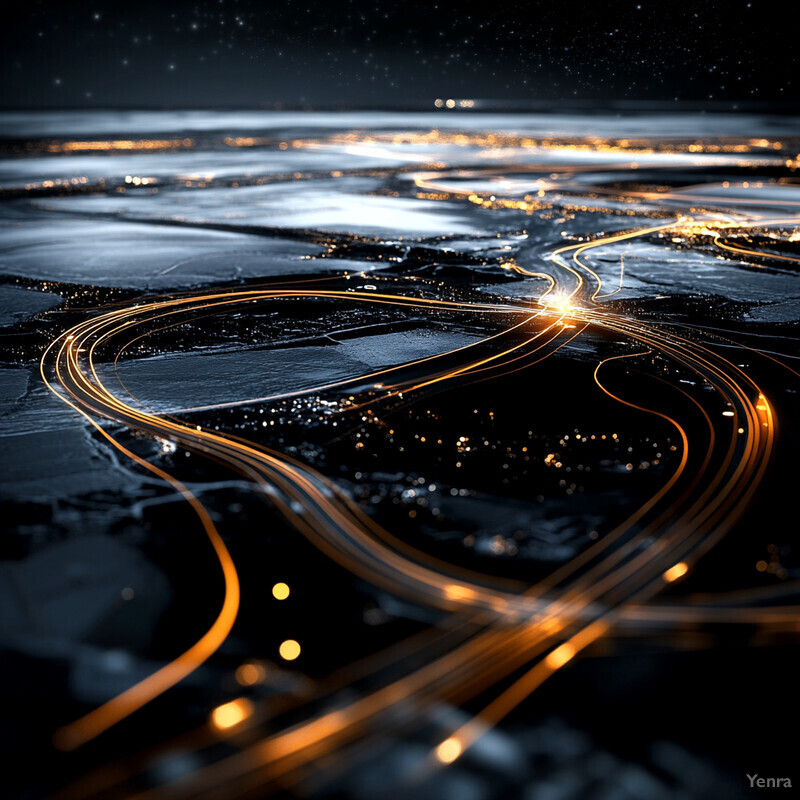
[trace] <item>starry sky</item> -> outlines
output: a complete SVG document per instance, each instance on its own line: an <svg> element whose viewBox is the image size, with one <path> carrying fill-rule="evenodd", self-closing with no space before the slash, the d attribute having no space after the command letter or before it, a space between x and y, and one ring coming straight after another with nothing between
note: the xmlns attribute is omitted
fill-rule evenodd
<svg viewBox="0 0 800 800"><path fill-rule="evenodd" d="M3 12L1 106L6 108L167 107L432 107L436 98L474 98L498 105L550 103L658 102L733 107L754 103L790 109L800 105L796 21L788 6L764 1L690 2L531 0L391 0L200 0L196 2L29 0Z"/></svg>

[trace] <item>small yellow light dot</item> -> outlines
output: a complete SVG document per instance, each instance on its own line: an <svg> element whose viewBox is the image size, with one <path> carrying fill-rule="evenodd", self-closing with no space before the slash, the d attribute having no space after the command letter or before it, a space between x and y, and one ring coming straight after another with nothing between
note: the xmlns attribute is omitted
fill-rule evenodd
<svg viewBox="0 0 800 800"><path fill-rule="evenodd" d="M284 641L280 646L279 651L280 655L284 660L291 661L296 659L301 654L301 647L297 641L290 639Z"/></svg>
<svg viewBox="0 0 800 800"><path fill-rule="evenodd" d="M759 560L756 564L756 569L761 572L762 572L766 571L768 566L767 562L763 560Z"/></svg>
<svg viewBox="0 0 800 800"><path fill-rule="evenodd" d="M288 598L290 594L290 587L286 583L282 582L277 582L272 588L272 593L275 599L280 600L284 600Z"/></svg>
<svg viewBox="0 0 800 800"><path fill-rule="evenodd" d="M445 740L436 747L436 757L441 762L447 764L454 762L462 753L462 746L460 741L456 737L452 737Z"/></svg>
<svg viewBox="0 0 800 800"><path fill-rule="evenodd" d="M664 572L662 576L665 582L672 582L685 575L688 571L688 565L684 562L680 562Z"/></svg>
<svg viewBox="0 0 800 800"><path fill-rule="evenodd" d="M215 708L211 716L211 721L214 726L221 730L228 729L238 724L250 716L253 712L253 706L251 702L245 698L239 698Z"/></svg>
<svg viewBox="0 0 800 800"><path fill-rule="evenodd" d="M545 662L551 669L558 669L572 659L575 654L575 649L573 645L568 642L563 644L554 650L546 657Z"/></svg>

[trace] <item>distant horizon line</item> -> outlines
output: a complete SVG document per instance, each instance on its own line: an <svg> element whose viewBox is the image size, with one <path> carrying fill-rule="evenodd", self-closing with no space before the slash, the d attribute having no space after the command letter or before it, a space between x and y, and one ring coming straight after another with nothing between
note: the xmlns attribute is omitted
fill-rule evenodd
<svg viewBox="0 0 800 800"><path fill-rule="evenodd" d="M144 105L119 105L115 104L47 106L43 105L0 105L0 113L33 112L43 113L117 111L177 112L181 111L216 112L351 112L355 111L433 113L524 113L528 112L551 113L564 109L600 113L612 111L622 111L630 113L661 110L665 111L682 110L697 112L729 113L758 111L779 114L800 114L800 103L745 100L644 100L614 99L598 101L575 98L531 100L495 100L455 97L422 101L374 104L370 103L339 103L277 102L248 105L237 104L225 105L219 104L206 106L158 104Z"/></svg>

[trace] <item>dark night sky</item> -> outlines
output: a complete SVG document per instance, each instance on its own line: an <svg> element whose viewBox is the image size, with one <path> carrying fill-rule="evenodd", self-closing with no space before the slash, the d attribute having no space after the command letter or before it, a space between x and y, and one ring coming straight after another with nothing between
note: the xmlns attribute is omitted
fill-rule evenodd
<svg viewBox="0 0 800 800"><path fill-rule="evenodd" d="M255 107L267 105L431 106L435 97L480 98L496 101L612 100L720 103L799 104L796 18L770 2L635 2L586 2L519 0L454 1L276 0L199 0L195 2L81 2L36 0L4 12L2 40L2 107Z"/></svg>

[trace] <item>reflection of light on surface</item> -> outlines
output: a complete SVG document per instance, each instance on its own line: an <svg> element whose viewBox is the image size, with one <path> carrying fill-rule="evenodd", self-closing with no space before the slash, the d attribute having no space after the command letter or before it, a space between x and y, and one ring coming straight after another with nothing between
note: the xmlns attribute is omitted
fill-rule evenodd
<svg viewBox="0 0 800 800"><path fill-rule="evenodd" d="M136 186L143 185L147 185L155 181L153 178L143 177L138 176L126 175L125 178L125 184L131 184Z"/></svg>
<svg viewBox="0 0 800 800"><path fill-rule="evenodd" d="M282 582L278 582L273 586L272 591L273 597L278 600L284 600L288 598L290 594L290 587L286 583Z"/></svg>
<svg viewBox="0 0 800 800"><path fill-rule="evenodd" d="M289 661L294 660L300 655L301 647L297 641L290 639L285 641L280 645L279 652L281 657L285 660Z"/></svg>
<svg viewBox="0 0 800 800"><path fill-rule="evenodd" d="M445 740L436 747L436 756L439 761L446 764L454 762L461 754L462 750L462 746L460 742L457 738L452 737Z"/></svg>
<svg viewBox="0 0 800 800"><path fill-rule="evenodd" d="M193 147L195 141L187 137L182 139L151 139L129 140L81 141L69 141L57 143L51 143L46 146L49 153L61 153L85 151L125 151L158 150L189 148Z"/></svg>
<svg viewBox="0 0 800 800"><path fill-rule="evenodd" d="M546 665L554 670L560 668L573 658L575 654L575 649L573 645L567 642L558 647L549 654L545 660Z"/></svg>
<svg viewBox="0 0 800 800"><path fill-rule="evenodd" d="M252 662L248 662L237 668L235 675L237 682L244 686L250 686L262 682L266 675L266 671L262 665Z"/></svg>
<svg viewBox="0 0 800 800"><path fill-rule="evenodd" d="M573 310L573 306L569 296L561 294L556 294L552 296L545 298L544 302L547 307L561 314L566 314Z"/></svg>
<svg viewBox="0 0 800 800"><path fill-rule="evenodd" d="M253 712L253 706L251 702L245 698L239 698L217 707L212 713L211 717L211 721L214 726L221 730L228 729L238 724L249 717Z"/></svg>
<svg viewBox="0 0 800 800"><path fill-rule="evenodd" d="M684 562L679 562L663 573L663 579L667 582L672 582L685 575L688 571L688 565Z"/></svg>
<svg viewBox="0 0 800 800"><path fill-rule="evenodd" d="M161 452L165 454L172 454L176 452L177 447L175 442L161 437L156 437L156 439L160 445Z"/></svg>

